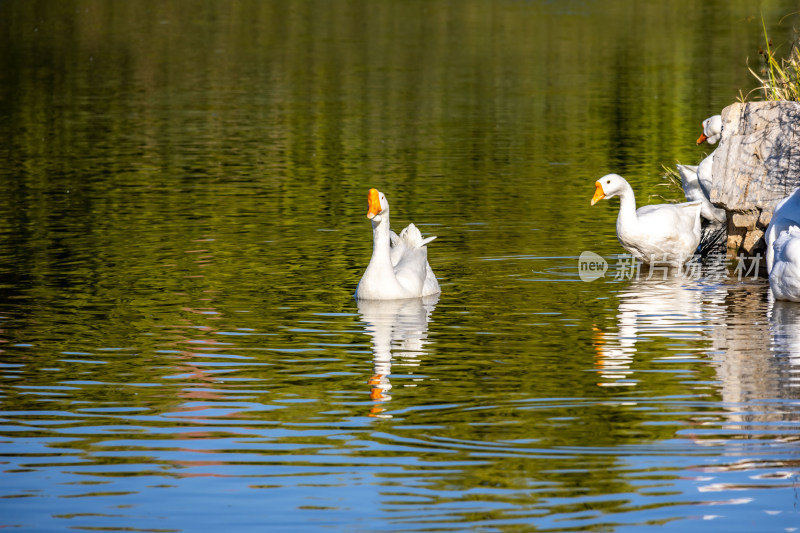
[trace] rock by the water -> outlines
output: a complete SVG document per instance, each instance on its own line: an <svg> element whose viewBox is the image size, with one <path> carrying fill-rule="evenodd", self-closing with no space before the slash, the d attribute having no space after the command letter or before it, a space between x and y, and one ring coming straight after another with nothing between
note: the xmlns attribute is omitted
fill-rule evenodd
<svg viewBox="0 0 800 533"><path fill-rule="evenodd" d="M777 203L800 186L800 103L785 101L735 103L722 111L722 136L719 146L714 152L712 172L713 178L710 199L713 204L726 210L728 214L728 251L733 254L743 253L751 255L763 252L763 235Z"/></svg>

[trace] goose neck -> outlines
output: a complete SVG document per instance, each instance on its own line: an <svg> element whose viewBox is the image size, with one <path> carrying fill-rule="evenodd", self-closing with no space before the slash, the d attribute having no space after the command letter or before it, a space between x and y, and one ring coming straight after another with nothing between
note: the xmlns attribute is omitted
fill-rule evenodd
<svg viewBox="0 0 800 533"><path fill-rule="evenodd" d="M618 195L620 199L620 207L618 219L619 222L635 222L637 219L635 197L632 189L629 184L625 183L625 188Z"/></svg>
<svg viewBox="0 0 800 533"><path fill-rule="evenodd" d="M373 220L372 222L373 230L373 256L382 259L385 257L386 261L390 261L391 248L391 242L389 222L388 216L382 216L381 220L377 222Z"/></svg>

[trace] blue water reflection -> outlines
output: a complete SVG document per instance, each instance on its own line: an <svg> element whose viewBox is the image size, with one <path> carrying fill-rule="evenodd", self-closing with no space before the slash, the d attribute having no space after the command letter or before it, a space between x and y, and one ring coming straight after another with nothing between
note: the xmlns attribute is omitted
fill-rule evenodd
<svg viewBox="0 0 800 533"><path fill-rule="evenodd" d="M365 331L372 339L373 363L373 376L369 379L370 391L370 398L377 402L370 411L371 415L384 417L390 416L379 403L391 400L389 392L392 388L391 378L393 365L397 374L398 366L409 372L411 382L423 379L423 377L414 377L416 368L423 361L426 350L428 323L439 299L439 294L431 296L401 300L358 300L358 310L365 325ZM404 386L409 387L415 384L406 382Z"/></svg>
<svg viewBox="0 0 800 533"><path fill-rule="evenodd" d="M641 204L682 198L662 177L662 165L695 164L704 154L695 144L700 121L730 103L753 84L747 61L764 41L760 13L775 42L790 42L795 0L678 2L402 1L75 2L0 2L0 58L0 349L0 527L25 531L433 531L495 530L587 531L790 531L799 524L798 305L771 301L766 281L700 274L695 280L580 279L577 260L583 252L619 259L614 206L589 207L593 181L611 171L629 178ZM443 288L439 299L358 303L352 294L369 260L372 241L363 201L370 186L388 192L398 227L423 221L425 234L437 234L427 254Z"/></svg>

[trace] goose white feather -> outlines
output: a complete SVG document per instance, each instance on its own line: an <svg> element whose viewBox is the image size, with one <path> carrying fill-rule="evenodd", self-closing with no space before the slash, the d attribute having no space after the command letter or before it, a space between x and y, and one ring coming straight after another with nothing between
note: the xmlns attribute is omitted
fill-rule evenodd
<svg viewBox="0 0 800 533"><path fill-rule="evenodd" d="M389 205L384 194L373 188L368 192L368 202L369 208L367 216L372 221L373 237L373 254L356 290L356 298L363 300L387 300L422 297L437 294L441 291L438 282L427 260L427 244L437 237L423 238L421 232L414 224L410 224L397 235L390 228Z"/></svg>
<svg viewBox="0 0 800 533"><path fill-rule="evenodd" d="M698 145L707 142L712 145L717 143L721 139L722 123L721 115L715 115L704 120L702 123L703 132L700 137L696 141Z"/></svg>
<svg viewBox="0 0 800 533"><path fill-rule="evenodd" d="M800 302L800 226L791 226L780 234L771 245L774 251L773 263L769 276L770 288L775 299Z"/></svg>
<svg viewBox="0 0 800 533"><path fill-rule="evenodd" d="M773 212L772 218L765 234L767 272L771 275L774 257L774 243L781 234L793 226L800 227L800 187L790 195L779 202Z"/></svg>
<svg viewBox="0 0 800 533"><path fill-rule="evenodd" d="M620 207L616 225L618 239L622 246L643 263L665 265L680 267L694 255L701 237L701 201L676 204L661 204L645 206L637 209L633 190L624 178L615 174L608 174L595 182L596 190L591 202L592 206L602 199L620 196Z"/></svg>
<svg viewBox="0 0 800 533"><path fill-rule="evenodd" d="M699 200L703 202L703 209L701 215L709 221L724 223L727 219L725 211L714 206L710 201L713 182L713 162L716 150L715 150L700 162L695 171L697 180L696 185L690 185L693 189L691 199L684 183L684 190L689 200ZM698 145L707 142L711 145L715 144L721 139L722 127L721 115L713 115L702 122L702 133L696 141Z"/></svg>
<svg viewBox="0 0 800 533"><path fill-rule="evenodd" d="M699 187L702 193L710 203L710 196L713 183L713 176L712 172L713 168L713 160L716 150L701 161L697 167L696 172Z"/></svg>
<svg viewBox="0 0 800 533"><path fill-rule="evenodd" d="M698 178L698 166L681 165L679 164L677 168L682 180L682 186L687 200L691 202L696 201L701 201L701 216L707 220L712 222L723 223L726 221L726 214L724 210L714 206L710 201Z"/></svg>

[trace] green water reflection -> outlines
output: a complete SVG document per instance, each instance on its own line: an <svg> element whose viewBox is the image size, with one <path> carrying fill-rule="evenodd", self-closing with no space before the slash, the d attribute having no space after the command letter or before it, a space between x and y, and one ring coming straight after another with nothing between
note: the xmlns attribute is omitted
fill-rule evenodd
<svg viewBox="0 0 800 533"><path fill-rule="evenodd" d="M797 524L796 379L800 310L771 303L763 280L744 283L708 279L661 283L578 279L577 255L588 249L610 259L622 251L614 236L615 202L589 207L594 179L612 170L630 179L641 204L658 195L677 200L679 191L662 186L662 166L699 161L698 124L755 85L749 71L762 41L761 12L776 43L792 39L791 23L777 21L796 8L793 2L364 1L320 2L0 2L0 48L0 339L0 455L0 525L40 529L243 530L262 524L285 530L321 527L349 530L615 530L652 524L726 532L758 518L765 532ZM372 252L365 191L377 186L389 196L395 230L412 221L435 240L429 247L430 262L443 287L439 300L379 308L360 305L351 297Z"/></svg>

